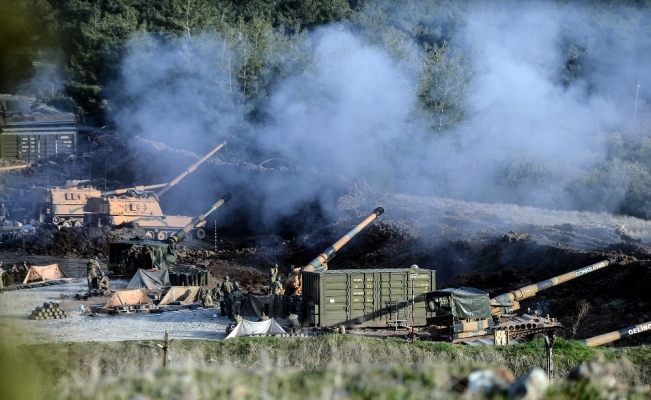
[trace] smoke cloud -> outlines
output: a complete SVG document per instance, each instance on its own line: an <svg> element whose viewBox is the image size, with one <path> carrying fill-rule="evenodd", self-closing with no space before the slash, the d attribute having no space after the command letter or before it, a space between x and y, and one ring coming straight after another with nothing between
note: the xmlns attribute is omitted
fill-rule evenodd
<svg viewBox="0 0 651 400"><path fill-rule="evenodd" d="M617 37L611 33L627 34L613 25L625 21L637 26L646 26L649 15L633 9L618 8L602 14L589 14L579 7L537 2L507 3L497 6L476 4L438 40L447 46L449 61L461 63L445 72L450 80L441 81L436 93L446 96L446 84L467 73L471 83L459 100L467 112L454 129L433 128L443 115L420 108L418 98L426 67L426 53L416 45L418 38L398 32L397 52L372 39L362 28L343 25L328 26L304 36L304 42L286 51L301 53L299 58L278 56L278 49L268 49L270 91L265 99L246 99L238 85L244 50L211 33L172 41L142 35L133 38L116 92L122 92L115 115L116 126L122 131L203 154L223 139L234 138L232 144L250 157L242 160L256 164L275 156L300 167L300 172L256 179L237 173L221 177L211 187L215 194L228 188L255 185L255 193L264 201L260 218L291 213L300 203L320 201L327 213L335 211L337 193L351 180L362 177L380 190L440 196L476 201L513 203L553 208L577 208L576 196L566 189L586 171L604 161L608 154L603 138L616 130L625 134L631 131L637 82L651 82L648 69L651 46L649 33ZM440 34L439 19L407 6L396 25L420 24ZM246 120L248 103L255 102L261 111L256 120ZM466 54L463 60L453 60L455 52ZM272 76L280 68L286 73ZM315 169L324 175L310 175Z"/></svg>

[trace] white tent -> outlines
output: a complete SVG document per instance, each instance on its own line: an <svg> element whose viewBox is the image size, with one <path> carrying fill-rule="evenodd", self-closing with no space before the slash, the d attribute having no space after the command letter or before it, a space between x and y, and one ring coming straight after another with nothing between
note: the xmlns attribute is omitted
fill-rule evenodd
<svg viewBox="0 0 651 400"><path fill-rule="evenodd" d="M260 334L277 334L288 333L273 319L268 320L259 322L253 322L246 320L244 320L236 326L233 330L225 339Z"/></svg>

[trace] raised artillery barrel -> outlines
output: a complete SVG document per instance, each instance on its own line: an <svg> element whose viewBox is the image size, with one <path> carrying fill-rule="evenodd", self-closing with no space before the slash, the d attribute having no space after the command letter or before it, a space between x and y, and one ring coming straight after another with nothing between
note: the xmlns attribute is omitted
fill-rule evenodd
<svg viewBox="0 0 651 400"><path fill-rule="evenodd" d="M164 183L163 184L159 184L143 186L137 186L130 188L125 188L108 191L102 191L101 194L103 196L113 196L125 194L131 190L144 191L164 187L168 184Z"/></svg>
<svg viewBox="0 0 651 400"><path fill-rule="evenodd" d="M168 191L186 176L192 172L201 164L222 148L227 144L227 141L224 141L221 143L210 152L195 163L189 167L182 173L170 182L161 190L157 194L158 198L164 194Z"/></svg>
<svg viewBox="0 0 651 400"><path fill-rule="evenodd" d="M377 207L368 217L322 253L310 262L304 269L308 271L321 270L327 269L327 263L335 256L337 251L339 250L353 238L357 234L372 222L376 218L383 214L384 210L382 207Z"/></svg>
<svg viewBox="0 0 651 400"><path fill-rule="evenodd" d="M232 198L232 194L227 193L202 214L197 217L191 222L183 228L178 231L171 236L169 239L177 243L183 240L186 235L195 228L197 224L203 221L214 211L223 205L224 203Z"/></svg>
<svg viewBox="0 0 651 400"><path fill-rule="evenodd" d="M593 347L612 342L620 339L626 337L634 335L640 333L644 332L651 331L651 321L644 323L627 327L619 330L596 336L580 341L587 346Z"/></svg>
<svg viewBox="0 0 651 400"><path fill-rule="evenodd" d="M520 309L519 301L525 299L535 296L538 292L569 281L614 264L623 258L618 255L601 262L566 273L543 281L514 290L510 292L496 296L490 300L491 311L492 315L500 315Z"/></svg>

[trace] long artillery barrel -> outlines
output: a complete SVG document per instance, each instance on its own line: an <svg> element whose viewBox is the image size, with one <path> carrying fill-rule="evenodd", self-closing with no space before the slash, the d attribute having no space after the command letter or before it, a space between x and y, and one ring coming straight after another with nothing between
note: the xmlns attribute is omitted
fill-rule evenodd
<svg viewBox="0 0 651 400"><path fill-rule="evenodd" d="M202 214L197 217L191 222L183 228L178 231L169 238L176 243L178 243L184 239L187 234L195 228L197 224L203 221L214 211L220 207L226 202L232 198L232 194L227 193Z"/></svg>
<svg viewBox="0 0 651 400"><path fill-rule="evenodd" d="M131 190L143 191L147 190L156 189L163 187L164 187L168 184L164 183L163 184L159 184L144 186L137 186L130 188L125 188L108 191L102 191L101 194L103 196L114 196L128 193Z"/></svg>
<svg viewBox="0 0 651 400"><path fill-rule="evenodd" d="M606 267L614 264L622 260L622 256L615 256L604 261L557 276L535 284L526 286L508 293L499 295L490 299L491 313L497 316L509 313L520 309L519 301L525 299L535 296L538 292L569 281L579 277Z"/></svg>
<svg viewBox="0 0 651 400"><path fill-rule="evenodd" d="M626 337L630 336L647 331L651 331L651 321L640 324L627 327L619 330L596 336L580 341L584 344L589 347L593 347L612 342L620 339Z"/></svg>
<svg viewBox="0 0 651 400"><path fill-rule="evenodd" d="M320 254L307 265L303 269L307 271L322 270L327 269L327 263L335 257L336 252L342 248L346 244L357 234L367 226L375 219L385 212L382 207L378 207L364 220L322 253Z"/></svg>
<svg viewBox="0 0 651 400"><path fill-rule="evenodd" d="M221 143L210 152L184 171L183 173L178 176L157 193L157 196L160 197L168 191L186 176L192 172L201 164L222 148L227 144L227 141L224 141Z"/></svg>

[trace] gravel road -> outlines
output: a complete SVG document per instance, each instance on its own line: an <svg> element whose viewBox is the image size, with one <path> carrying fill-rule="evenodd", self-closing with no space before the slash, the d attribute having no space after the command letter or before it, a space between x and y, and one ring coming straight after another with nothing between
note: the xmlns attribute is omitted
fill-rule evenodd
<svg viewBox="0 0 651 400"><path fill-rule="evenodd" d="M0 334L4 337L15 337L18 332L20 340L29 343L62 342L143 340L162 339L166 330L171 338L188 339L224 339L225 330L229 321L227 317L221 317L218 310L200 308L193 310L172 311L159 314L133 314L111 315L99 314L91 316L78 313L75 309L77 305L84 302L74 302L60 299L62 294L73 298L74 294L82 291L88 286L85 279L73 278L66 284L4 292L0 292ZM70 318L54 320L28 320L28 314L44 302L59 302L62 308L70 313ZM127 282L115 280L115 288L126 287Z"/></svg>

